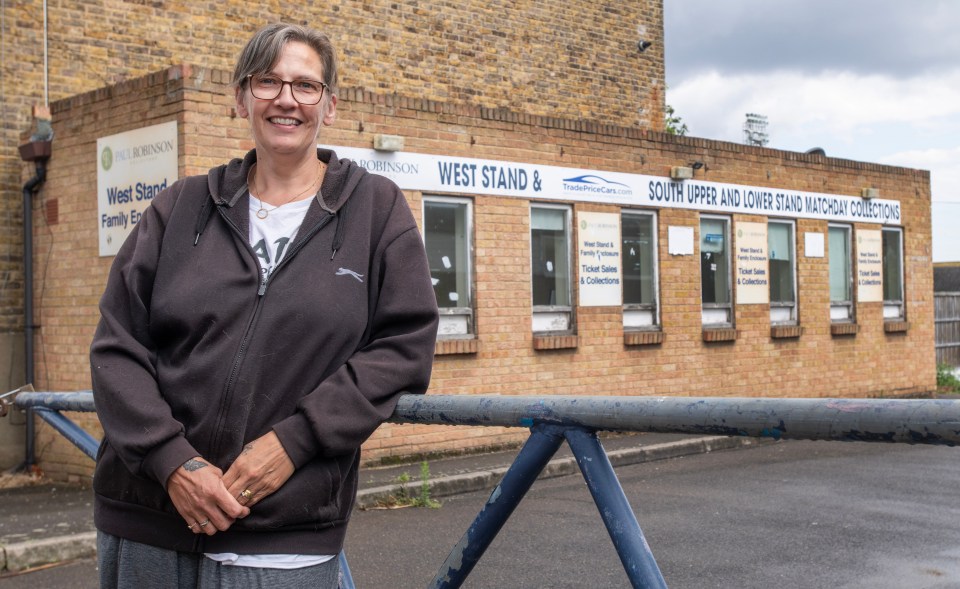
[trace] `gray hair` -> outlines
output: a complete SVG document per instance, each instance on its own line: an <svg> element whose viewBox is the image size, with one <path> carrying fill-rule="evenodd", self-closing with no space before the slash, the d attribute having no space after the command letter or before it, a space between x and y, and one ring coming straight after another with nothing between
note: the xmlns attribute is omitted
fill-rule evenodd
<svg viewBox="0 0 960 589"><path fill-rule="evenodd" d="M301 42L312 48L319 55L323 68L323 82L328 84L330 94L336 94L338 85L337 60L335 50L330 40L326 35L308 27L292 24L278 23L264 26L249 40L238 58L232 81L233 86L245 89L249 76L269 72L278 61L285 46L290 42Z"/></svg>

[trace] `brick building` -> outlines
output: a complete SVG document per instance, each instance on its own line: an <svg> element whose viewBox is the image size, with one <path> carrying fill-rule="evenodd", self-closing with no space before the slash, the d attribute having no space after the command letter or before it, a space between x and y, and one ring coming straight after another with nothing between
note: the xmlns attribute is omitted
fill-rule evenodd
<svg viewBox="0 0 960 589"><path fill-rule="evenodd" d="M99 140L174 122L177 174L197 174L253 147L244 120L236 118L228 80L233 58L252 30L272 19L304 22L328 31L340 51L342 72L337 125L324 131L320 142L398 181L422 226L443 318L431 391L452 394L575 394L737 396L864 396L914 394L934 389L930 190L927 172L664 134L662 2L493 3L349 2L314 8L282 4L256 9L228 1L224 9L174 3L66 2L47 13L48 67L43 75L43 26L39 8L6 7L3 43L5 83L0 204L11 227L0 240L0 332L13 334L5 345L13 350L24 328L17 220L23 183L34 173L13 149L31 134L31 109L49 92L54 140L46 181L33 201L37 389L89 389L87 349L98 316L96 305L112 257L99 250L104 233L98 184ZM420 452L480 449L521 440L526 433L498 428L455 428L385 425L365 446L368 461ZM42 428L37 446L42 468L62 478L83 479L92 469L87 459ZM78 417L90 431L98 430L93 416ZM400 150L373 149L401 141Z"/></svg>

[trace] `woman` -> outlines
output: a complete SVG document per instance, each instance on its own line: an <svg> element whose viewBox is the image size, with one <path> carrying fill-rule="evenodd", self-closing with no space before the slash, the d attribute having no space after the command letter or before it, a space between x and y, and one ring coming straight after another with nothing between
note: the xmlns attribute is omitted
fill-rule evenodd
<svg viewBox="0 0 960 589"><path fill-rule="evenodd" d="M90 351L94 395L105 434L93 480L102 587L337 587L337 562L356 491L361 443L392 413L399 392L424 393L429 382L437 324L437 309L420 235L402 193L389 181L315 146L321 127L335 122L337 75L335 52L326 36L301 26L271 25L257 32L242 51L233 76L238 114L248 120L256 148L243 158L178 182L156 197L115 259L100 306L102 316Z"/></svg>

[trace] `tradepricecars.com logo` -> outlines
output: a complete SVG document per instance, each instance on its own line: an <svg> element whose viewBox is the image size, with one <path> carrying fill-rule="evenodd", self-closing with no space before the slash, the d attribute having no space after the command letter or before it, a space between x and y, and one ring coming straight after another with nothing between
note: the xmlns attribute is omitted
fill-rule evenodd
<svg viewBox="0 0 960 589"><path fill-rule="evenodd" d="M100 159L101 165L104 171L108 171L111 169L113 162L113 154L112 150L109 146L105 146L101 152Z"/></svg>
<svg viewBox="0 0 960 589"><path fill-rule="evenodd" d="M592 174L563 179L563 188L565 192L572 193L587 193L611 196L633 196L633 189L626 184L609 180L598 175Z"/></svg>

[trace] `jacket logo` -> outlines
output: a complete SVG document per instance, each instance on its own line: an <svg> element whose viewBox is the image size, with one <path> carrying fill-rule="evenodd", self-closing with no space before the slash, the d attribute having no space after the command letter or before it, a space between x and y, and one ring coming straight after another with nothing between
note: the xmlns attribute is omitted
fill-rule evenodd
<svg viewBox="0 0 960 589"><path fill-rule="evenodd" d="M363 281L363 275L357 273L351 270L340 267L336 273L337 276L348 275L353 277L357 280L362 283Z"/></svg>

